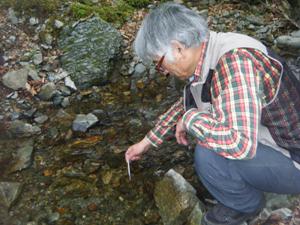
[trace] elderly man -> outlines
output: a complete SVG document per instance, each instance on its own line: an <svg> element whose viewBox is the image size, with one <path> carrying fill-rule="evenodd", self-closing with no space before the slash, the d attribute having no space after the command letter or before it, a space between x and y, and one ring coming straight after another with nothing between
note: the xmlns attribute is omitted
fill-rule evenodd
<svg viewBox="0 0 300 225"><path fill-rule="evenodd" d="M184 95L167 112L162 115L154 128L139 142L129 147L125 155L127 161L138 160L151 146L158 147L167 135L174 133L179 144L187 145L186 132L197 138L198 143L195 150L195 167L198 176L209 192L220 202L205 214L202 220L202 224L211 225L236 225L240 224L256 215L264 206L263 192L286 193L295 194L300 192L300 86L299 82L288 69L287 65L267 50L263 44L256 40L245 35L233 33L216 33L208 30L206 22L196 13L181 5L173 3L167 3L154 10L145 18L135 40L135 53L146 63L156 61L156 69L164 75L170 74L180 79L186 79L188 83L185 88Z"/></svg>

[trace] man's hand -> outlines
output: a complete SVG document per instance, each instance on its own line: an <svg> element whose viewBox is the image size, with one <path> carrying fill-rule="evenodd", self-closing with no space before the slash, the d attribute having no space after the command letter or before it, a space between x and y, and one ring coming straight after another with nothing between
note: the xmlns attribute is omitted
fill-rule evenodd
<svg viewBox="0 0 300 225"><path fill-rule="evenodd" d="M125 154L125 158L127 162L130 161L138 160L142 157L140 156L149 149L151 145L149 141L145 138L143 140L129 147Z"/></svg>
<svg viewBox="0 0 300 225"><path fill-rule="evenodd" d="M182 144L187 146L188 145L188 141L186 135L186 129L184 124L183 123L183 122L181 118L177 123L176 127L176 131L175 136L177 140L177 141L178 144Z"/></svg>

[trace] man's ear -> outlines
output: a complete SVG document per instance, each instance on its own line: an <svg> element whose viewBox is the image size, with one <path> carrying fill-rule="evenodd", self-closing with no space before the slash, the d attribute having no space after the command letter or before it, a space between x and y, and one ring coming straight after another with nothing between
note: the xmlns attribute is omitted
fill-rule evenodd
<svg viewBox="0 0 300 225"><path fill-rule="evenodd" d="M173 53L173 57L174 55L175 59L179 59L183 57L184 56L183 53L184 49L185 51L185 46L183 44L176 40L172 40L171 43Z"/></svg>

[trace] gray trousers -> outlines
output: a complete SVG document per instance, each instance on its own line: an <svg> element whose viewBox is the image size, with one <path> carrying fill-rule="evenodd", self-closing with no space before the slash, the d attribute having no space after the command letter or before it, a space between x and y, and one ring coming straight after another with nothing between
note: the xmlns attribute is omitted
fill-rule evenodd
<svg viewBox="0 0 300 225"><path fill-rule="evenodd" d="M202 147L198 145L195 150L195 166L198 176L203 184L212 195L220 202L226 206L241 212L252 213L259 207L263 197L263 192L270 192L282 194L300 194L300 170L295 167L292 160L282 154L271 148L262 144L258 144L256 156L252 159L248 160L233 160L227 159L217 154L213 151Z"/></svg>

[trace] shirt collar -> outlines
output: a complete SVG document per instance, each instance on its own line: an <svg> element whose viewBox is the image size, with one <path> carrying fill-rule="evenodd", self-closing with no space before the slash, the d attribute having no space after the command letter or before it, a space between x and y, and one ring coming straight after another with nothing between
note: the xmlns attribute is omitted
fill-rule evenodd
<svg viewBox="0 0 300 225"><path fill-rule="evenodd" d="M196 82L199 78L201 74L203 66L203 63L204 61L208 43L206 40L205 42L201 43L200 48L201 49L200 56L198 63L194 72L194 79Z"/></svg>

